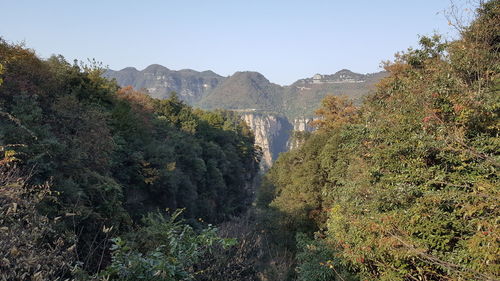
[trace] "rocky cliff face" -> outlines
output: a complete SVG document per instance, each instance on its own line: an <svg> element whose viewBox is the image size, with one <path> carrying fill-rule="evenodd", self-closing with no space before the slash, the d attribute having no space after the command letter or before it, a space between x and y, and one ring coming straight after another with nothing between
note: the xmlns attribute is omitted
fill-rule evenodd
<svg viewBox="0 0 500 281"><path fill-rule="evenodd" d="M242 118L254 132L256 145L258 145L262 150L262 157L260 166L261 171L265 171L271 167L273 162L278 158L279 154L299 146L301 142L301 138L292 138L292 134L295 132L311 132L315 129L308 124L315 119L313 118L305 118L307 117L295 118L291 123L286 117L273 114L269 114L254 112L242 112Z"/></svg>
<svg viewBox="0 0 500 281"><path fill-rule="evenodd" d="M130 85L137 89L145 89L153 97L161 99L168 98L171 92L176 92L181 99L189 104L195 104L227 78L225 78L211 71L200 72L188 69L184 70L174 71L160 65L151 65L141 71L131 67L126 68L119 71L108 70L104 73L104 77L116 79L119 85L124 86Z"/></svg>
<svg viewBox="0 0 500 281"><path fill-rule="evenodd" d="M243 113L242 118L249 126L253 131L255 135L255 144L262 148L261 170L264 171L270 168L274 160L278 157L279 153L284 152L288 150L287 143L288 140L293 128L292 126L286 117L271 114L251 113Z"/></svg>
<svg viewBox="0 0 500 281"><path fill-rule="evenodd" d="M312 121L317 119L318 118L306 117L298 117L300 118L295 118L292 123L293 129L293 131L292 136L290 136L287 142L287 151L298 147L303 143L304 139L300 137L301 136L296 133L310 132L314 131L314 129L310 124Z"/></svg>
<svg viewBox="0 0 500 281"><path fill-rule="evenodd" d="M293 130L296 131L304 131L311 132L315 129L309 124L314 120L316 120L316 118L308 117L300 117L294 119L292 125L293 123Z"/></svg>

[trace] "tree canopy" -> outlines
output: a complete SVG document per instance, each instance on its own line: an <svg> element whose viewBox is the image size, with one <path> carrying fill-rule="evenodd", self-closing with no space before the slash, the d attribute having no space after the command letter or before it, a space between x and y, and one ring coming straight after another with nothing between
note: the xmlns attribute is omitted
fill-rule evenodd
<svg viewBox="0 0 500 281"><path fill-rule="evenodd" d="M331 96L325 99L322 108L317 112L321 118L316 122L319 130L311 135L302 146L281 156L266 177L260 191L260 204L276 214L274 224L281 224L281 229L298 249L298 280L410 280L495 280L499 278L499 230L498 226L500 189L498 178L499 157L500 59L499 46L500 6L498 1L489 1L478 8L478 16L468 27L461 30L461 39L445 43L438 35L420 38L420 48L411 49L396 56L395 60L384 65L389 75L379 83L376 92L366 98L365 102L357 108L345 99ZM306 233L311 240L304 246L304 237L295 239L294 233ZM304 258L315 253L324 258Z"/></svg>
<svg viewBox="0 0 500 281"><path fill-rule="evenodd" d="M93 62L87 64L69 63L60 55L42 61L29 49L0 40L0 59L2 83L0 87L0 140L2 168L20 170L23 178L23 188L48 184L52 193L50 197L39 202L33 201L41 215L57 221L52 227L72 233L76 237L74 253L85 269L91 272L101 269L109 262L110 238L129 231L140 224L140 218L150 212L183 209L182 218L193 226L220 222L244 212L251 202L253 178L258 169L258 159L252 133L236 114L224 111L208 112L191 108L173 94L169 99L157 100L129 88L119 88L115 82L102 78L102 69ZM2 193L14 185L2 184Z"/></svg>

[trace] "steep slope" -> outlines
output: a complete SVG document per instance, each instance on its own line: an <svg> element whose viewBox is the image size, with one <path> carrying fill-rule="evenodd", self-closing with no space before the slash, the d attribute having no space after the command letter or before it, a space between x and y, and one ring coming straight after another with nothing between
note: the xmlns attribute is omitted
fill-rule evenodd
<svg viewBox="0 0 500 281"><path fill-rule="evenodd" d="M227 111L210 112L191 108L176 97L160 100L128 88L121 88L112 81L101 77L101 69L73 66L58 55L41 61L32 50L20 45L12 45L0 39L0 232L0 280L33 280L29 276L35 276L37 280L73 280L73 269L78 269L78 278L96 273L111 263L122 262L133 264L139 260L140 265L162 264L162 268L155 267L154 271L175 269L185 281L195 258L201 256L200 241L209 241L207 248L214 244L215 229L199 238L198 233L208 223L220 223L246 212L252 201L254 177L259 170L253 135L237 114ZM141 249L141 253L119 255L119 246L113 247L114 257L110 249L112 243L123 245L119 240L140 237L160 244L153 246L150 255L146 243L136 243ZM146 239L151 232L136 234L129 231L138 231L147 224L162 233ZM163 252L161 245L175 245L179 255L168 256L174 251ZM174 219L179 216L198 228L195 232ZM159 280L158 274L151 273L147 280ZM181 259L190 259L184 267ZM145 278L131 277L127 280L137 280ZM120 278L106 278L110 280L125 280ZM157 256L158 262L151 260Z"/></svg>
<svg viewBox="0 0 500 281"><path fill-rule="evenodd" d="M374 89L376 83L386 76L386 72L380 72L367 75L355 73L349 70L344 69L332 75L325 75L317 74L313 77L299 80L289 86L285 87L285 92L282 106L283 110L289 118L307 117L311 117L320 104L322 99L327 95L345 95L359 103L362 97Z"/></svg>
<svg viewBox="0 0 500 281"><path fill-rule="evenodd" d="M155 98L163 99L168 97L172 91L177 92L180 98L190 104L194 104L210 91L217 87L225 78L211 71L200 72L188 69L176 71L170 70L162 65L153 64L141 71L131 67L125 68L119 71L108 70L104 73L104 77L116 79L117 83L122 86L132 86L137 89L146 89L151 96Z"/></svg>
<svg viewBox="0 0 500 281"><path fill-rule="evenodd" d="M500 280L499 253L500 181L498 170L500 166L499 118L500 98L500 51L500 1L482 2L477 12L479 18L461 30L460 38L455 41L442 40L438 35L420 37L420 46L399 54L386 68L389 74L371 95L356 110L350 102L331 96L318 113L322 118L317 131L309 136L299 148L281 155L262 181L256 203L268 220L266 229L275 245L296 253L297 266L289 271L297 274L297 280L371 280L375 281L444 280Z"/></svg>
<svg viewBox="0 0 500 281"><path fill-rule="evenodd" d="M279 112L281 107L283 91L282 87L272 83L261 74L256 72L236 72L216 88L210 93L202 98L202 99L197 105L202 108L207 109L221 108L224 109L254 109L275 112Z"/></svg>
<svg viewBox="0 0 500 281"><path fill-rule="evenodd" d="M260 166L261 171L265 171L271 167L273 162L277 158L279 154L288 150L287 142L289 138L293 128L287 118L285 117L274 114L263 114L255 112L245 112L241 114L243 119L253 131L255 136L255 144L259 146L262 150L262 156Z"/></svg>
<svg viewBox="0 0 500 281"><path fill-rule="evenodd" d="M137 89L146 89L152 97L166 98L172 90L177 92L180 98L189 104L204 109L223 109L240 111L243 117L256 134L256 144L262 148L263 156L261 168L266 171L281 152L285 151L297 145L289 141L292 130L304 131L313 129L307 125L314 115L314 111L320 106L321 102L326 95L346 95L359 103L362 97L371 91L379 80L387 75L383 72L370 74L360 74L344 69L329 75L316 74L312 77L299 80L289 86L282 86L272 83L261 74L257 72L238 72L226 78L209 71L199 72L192 70L173 71L159 65L152 65L141 71L131 67L116 71L109 70L105 73L106 77L115 78L121 86L131 85Z"/></svg>

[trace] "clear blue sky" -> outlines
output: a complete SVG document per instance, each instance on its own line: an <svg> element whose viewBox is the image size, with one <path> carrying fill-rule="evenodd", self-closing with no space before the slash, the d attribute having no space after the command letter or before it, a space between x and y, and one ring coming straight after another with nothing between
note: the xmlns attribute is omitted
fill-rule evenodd
<svg viewBox="0 0 500 281"><path fill-rule="evenodd" d="M150 64L157 63L175 70L189 68L201 71L209 69L226 76L241 70L259 71L274 83L289 84L298 79L312 76L316 73L329 74L345 68L362 73L379 71L380 61L391 59L395 53L417 44L418 35L429 35L436 31L446 35L452 32L442 11L450 6L450 0L337 0L298 0L166 0L162 1L98 0L0 0L0 36L11 42L25 41L27 47L35 49L38 55L45 58L53 54L62 54L68 60L94 58L113 69L120 69L131 65L141 70Z"/></svg>

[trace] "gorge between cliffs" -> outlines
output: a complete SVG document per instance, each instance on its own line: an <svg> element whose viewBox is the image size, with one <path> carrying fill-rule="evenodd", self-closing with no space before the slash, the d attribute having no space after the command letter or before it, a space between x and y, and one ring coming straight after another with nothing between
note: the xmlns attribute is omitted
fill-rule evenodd
<svg viewBox="0 0 500 281"><path fill-rule="evenodd" d="M242 113L242 117L255 134L255 144L262 149L262 156L260 164L261 171L265 171L271 167L273 162L277 159L280 153L285 152L294 147L294 142L292 138L292 133L295 131L312 131L313 129L308 123L314 119L312 118L297 118L290 121L287 117L271 114L262 114L250 112Z"/></svg>
<svg viewBox="0 0 500 281"><path fill-rule="evenodd" d="M290 85L282 86L272 83L260 73L247 71L237 72L230 76L225 77L210 71L199 72L192 69L172 70L157 64L153 64L140 71L130 66L118 71L108 70L104 73L104 77L114 79L122 87L129 86L147 93L153 98L166 99L175 91L180 100L193 107L209 110L220 109L234 111L238 113L251 129L255 136L255 143L261 150L260 171L264 172L269 169L280 153L288 151L298 144L291 137L294 131L303 132L309 132L314 129L308 123L314 119L314 111L319 108L324 97L328 95L343 95L357 103L361 102L362 98L374 89L375 84L387 74L384 72L361 74L344 69L330 75L316 74L309 78L300 79Z"/></svg>

